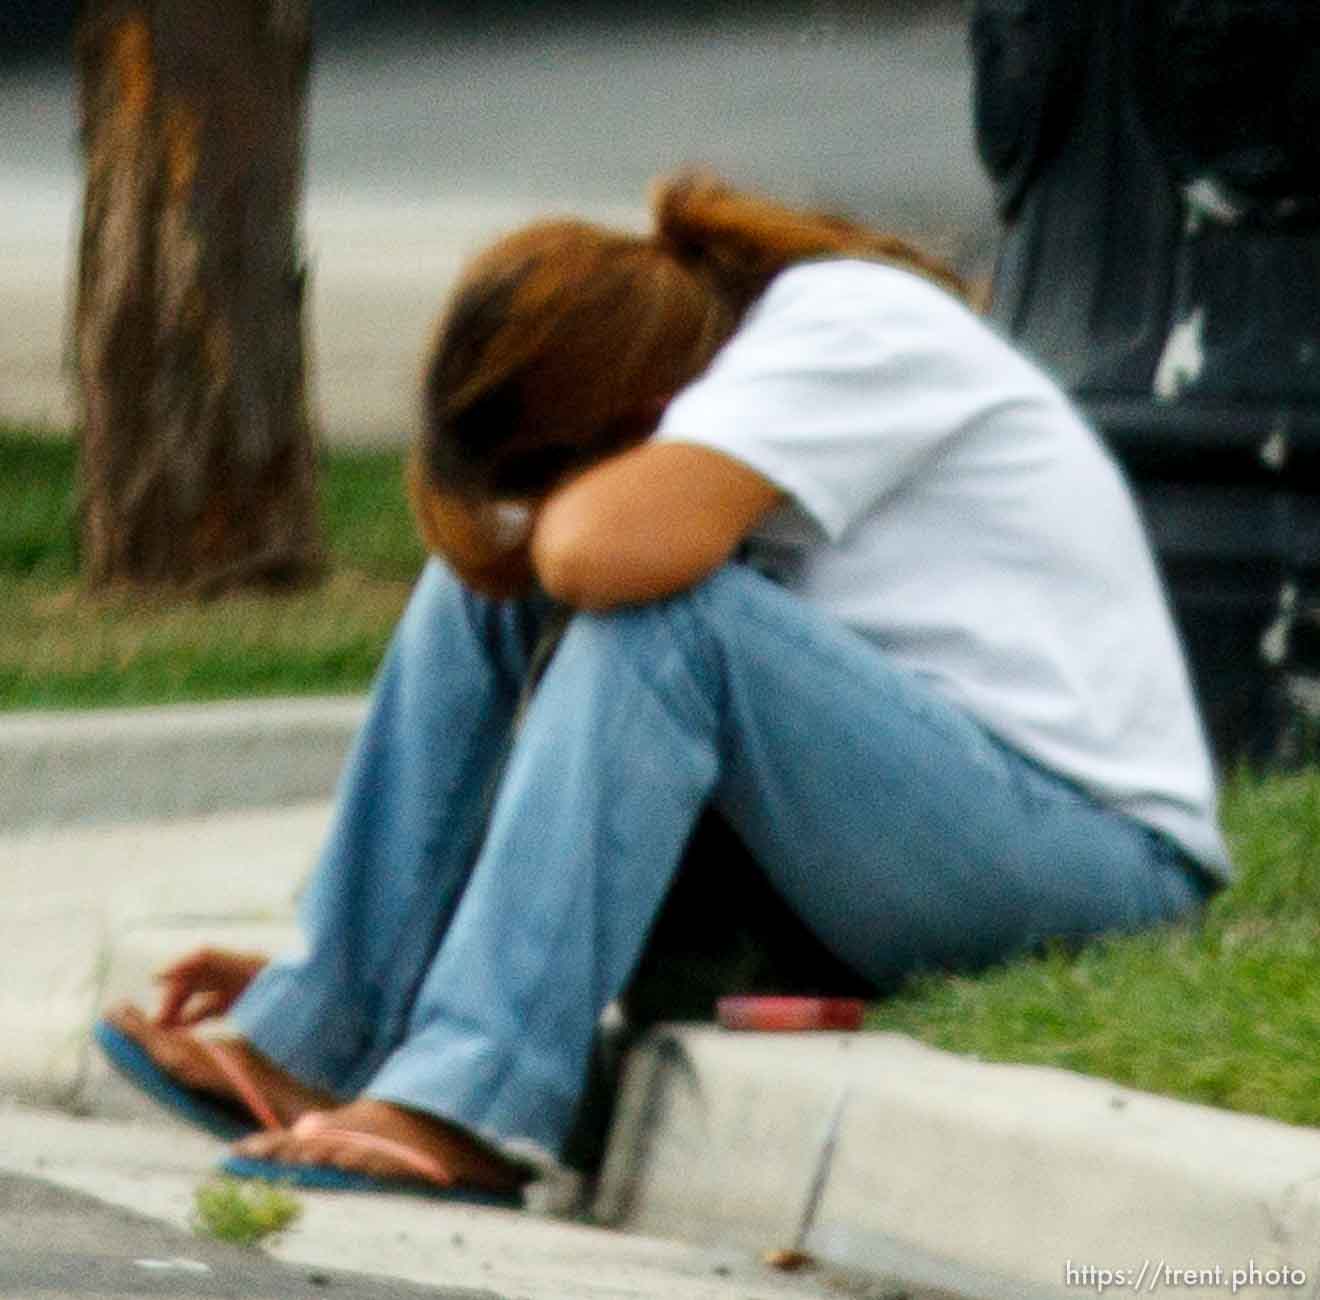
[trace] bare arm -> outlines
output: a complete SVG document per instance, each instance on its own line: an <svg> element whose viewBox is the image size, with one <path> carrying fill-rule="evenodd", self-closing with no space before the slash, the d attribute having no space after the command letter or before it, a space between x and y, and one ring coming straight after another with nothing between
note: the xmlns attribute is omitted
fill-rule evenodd
<svg viewBox="0 0 1320 1300"><path fill-rule="evenodd" d="M530 557L536 576L548 594L576 608L597 609L656 600L686 589L725 563L753 526L784 498L781 490L751 468L719 452L692 444L665 442L642 444L594 466L551 493L538 513L531 536Z"/></svg>

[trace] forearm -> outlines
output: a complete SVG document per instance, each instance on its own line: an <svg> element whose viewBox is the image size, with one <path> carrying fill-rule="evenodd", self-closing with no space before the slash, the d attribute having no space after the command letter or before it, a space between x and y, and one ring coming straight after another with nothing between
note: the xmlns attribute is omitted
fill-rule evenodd
<svg viewBox="0 0 1320 1300"><path fill-rule="evenodd" d="M689 588L727 560L754 523L783 500L782 491L742 462L697 444L670 443L635 445L567 478L541 497L515 502L490 501L413 487L416 514L428 548L445 558L464 583L487 596L521 596L537 585L561 603L580 609L602 609L657 600Z"/></svg>
<svg viewBox="0 0 1320 1300"><path fill-rule="evenodd" d="M755 523L783 499L779 489L742 463L700 446L673 442L639 446L592 467L551 493L536 514L530 547L531 558L540 586L561 603L582 609L604 609L662 599L691 587L726 562Z"/></svg>

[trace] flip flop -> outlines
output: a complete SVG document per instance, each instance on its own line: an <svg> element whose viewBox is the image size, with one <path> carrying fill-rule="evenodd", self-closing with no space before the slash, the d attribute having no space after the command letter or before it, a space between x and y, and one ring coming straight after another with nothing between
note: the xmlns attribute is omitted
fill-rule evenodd
<svg viewBox="0 0 1320 1300"><path fill-rule="evenodd" d="M392 1139L339 1128L314 1111L300 1118L289 1130L293 1133L330 1137L343 1144L392 1157L414 1172L410 1176L384 1177L315 1162L287 1162L266 1158L233 1155L220 1162L219 1171L232 1177L254 1179L311 1190L365 1192L422 1196L457 1203L502 1208L521 1208L524 1200L520 1191L492 1191L456 1185L444 1163Z"/></svg>
<svg viewBox="0 0 1320 1300"><path fill-rule="evenodd" d="M155 1062L142 1046L107 1020L100 1020L94 1027L94 1037L109 1061L118 1072L145 1094L186 1121L226 1141L234 1141L258 1131L283 1128L279 1118L231 1053L218 1044L201 1037L194 1037L237 1091L243 1102L232 1101L189 1087L176 1079Z"/></svg>

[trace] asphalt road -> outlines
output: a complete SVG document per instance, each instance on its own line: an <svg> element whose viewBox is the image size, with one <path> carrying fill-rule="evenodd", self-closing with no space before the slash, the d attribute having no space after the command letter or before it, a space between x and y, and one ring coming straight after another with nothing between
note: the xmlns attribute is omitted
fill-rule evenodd
<svg viewBox="0 0 1320 1300"><path fill-rule="evenodd" d="M260 1251L208 1241L86 1196L31 1177L0 1174L0 1295L7 1300L84 1300L88 1297L112 1297L123 1300L332 1300L337 1296L373 1300L497 1300L495 1291L425 1287L318 1269L297 1268L274 1261Z"/></svg>
<svg viewBox="0 0 1320 1300"><path fill-rule="evenodd" d="M974 155L970 113L971 73L963 4L892 4L862 19L846 5L816 0L765 18L516 23L460 30L430 21L325 49L317 62L310 105L307 216L315 402L324 428L336 440L399 441L411 430L416 368L439 303L463 259L501 230L549 211L573 211L630 224L641 223L648 179L695 161L791 199L818 203L919 235L973 271L988 268L995 236L989 191ZM72 415L65 376L67 300L78 223L80 178L70 69L51 66L0 71L0 389L0 414L67 427Z"/></svg>
<svg viewBox="0 0 1320 1300"><path fill-rule="evenodd" d="M967 34L959 5L875 8L866 22L819 3L753 23L728 17L703 24L649 21L568 26L561 22L455 32L433 22L379 35L362 44L330 49L320 61L313 91L310 166L312 200L346 192L424 203L440 193L556 203L636 204L653 174L698 161L797 199L826 203L882 221L960 238L960 253L991 234L987 193L972 150Z"/></svg>

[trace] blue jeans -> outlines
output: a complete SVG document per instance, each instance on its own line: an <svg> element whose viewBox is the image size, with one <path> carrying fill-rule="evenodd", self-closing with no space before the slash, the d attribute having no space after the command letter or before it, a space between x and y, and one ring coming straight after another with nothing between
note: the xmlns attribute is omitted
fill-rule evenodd
<svg viewBox="0 0 1320 1300"><path fill-rule="evenodd" d="M1070 940L1177 919L1204 900L1197 874L1164 839L1020 757L863 639L746 568L731 565L671 600L573 619L516 729L513 720L536 632L536 605L478 598L432 561L399 627L343 779L332 832L302 905L307 956L268 967L234 1010L239 1027L256 1047L301 1079L347 1098L364 1093L442 1117L505 1147L523 1142L557 1154L572 1121L599 1015L629 979L700 812L712 804L737 831L780 895L835 954L878 986L917 968L982 965L1056 939Z"/></svg>

